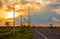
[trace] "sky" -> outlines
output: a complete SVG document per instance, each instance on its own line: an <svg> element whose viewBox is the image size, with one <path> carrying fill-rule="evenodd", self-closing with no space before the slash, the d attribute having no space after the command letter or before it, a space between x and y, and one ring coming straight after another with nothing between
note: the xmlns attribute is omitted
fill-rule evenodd
<svg viewBox="0 0 60 39"><path fill-rule="evenodd" d="M31 18L30 19L32 24L50 24L48 23L56 24L60 24L60 0L42 0L46 2L46 5L44 5L44 9L42 11L38 11L38 12L32 14L31 12ZM40 3L41 0L35 0ZM19 23L19 17L17 20L17 23ZM43 6L43 1L42 4Z"/></svg>
<svg viewBox="0 0 60 39"><path fill-rule="evenodd" d="M39 3L39 6L42 6L42 10L40 10L37 12L30 12L30 20L31 24L50 24L48 23L56 24L60 24L60 0L33 0L34 1L37 3ZM21 20L21 18L19 17L15 19L15 23L18 24L20 24ZM28 15L24 15L26 16L23 16L23 22L24 22L24 18L27 20L25 22L28 21ZM22 1L27 1L32 2L32 0L28 0L24 0Z"/></svg>

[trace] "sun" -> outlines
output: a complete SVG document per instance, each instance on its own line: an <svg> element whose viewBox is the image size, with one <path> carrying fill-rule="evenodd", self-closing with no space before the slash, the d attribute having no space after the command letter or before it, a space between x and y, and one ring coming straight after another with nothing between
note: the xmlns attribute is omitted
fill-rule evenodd
<svg viewBox="0 0 60 39"><path fill-rule="evenodd" d="M10 0L8 2L2 2L2 8L0 9L0 15L1 16L0 19L13 19L13 18L19 17L20 15L26 15L29 11L28 10L30 8L30 12L35 12L40 10L40 8L43 8L39 5L37 3L34 2L32 3L32 2L28 2L26 3L24 2L24 3L21 2L21 3L17 3L17 2L19 2L19 0L17 0L17 2L16 2L16 0L14 0L14 3L13 3L13 0ZM15 12L13 11L13 8L15 8ZM14 14L14 17L13 17L13 14ZM1 0L2 1L2 0ZM20 0L21 1L21 0ZM16 2L16 3L15 2ZM25 4L24 3L25 3Z"/></svg>
<svg viewBox="0 0 60 39"><path fill-rule="evenodd" d="M4 12L7 13L5 18L9 18L7 19L11 18L14 18L19 16L19 13L17 12L13 13L13 11L9 12ZM14 13L14 17L13 15Z"/></svg>
<svg viewBox="0 0 60 39"><path fill-rule="evenodd" d="M0 19L9 19L18 17L20 14L17 12L13 13L15 12L12 11L8 12L4 11L3 14L1 11L0 15ZM13 15L14 14L14 17Z"/></svg>

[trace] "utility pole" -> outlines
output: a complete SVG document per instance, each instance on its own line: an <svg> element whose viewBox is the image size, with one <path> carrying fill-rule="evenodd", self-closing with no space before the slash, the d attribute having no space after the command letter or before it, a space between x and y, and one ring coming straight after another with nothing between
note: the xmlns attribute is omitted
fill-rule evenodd
<svg viewBox="0 0 60 39"><path fill-rule="evenodd" d="M15 5L13 5L13 35L15 35Z"/></svg>
<svg viewBox="0 0 60 39"><path fill-rule="evenodd" d="M31 23L30 22L30 6L28 9L28 18L29 22L28 20L29 25L28 25L29 27Z"/></svg>
<svg viewBox="0 0 60 39"><path fill-rule="evenodd" d="M22 15L20 16L21 18L21 26L23 26L22 21Z"/></svg>

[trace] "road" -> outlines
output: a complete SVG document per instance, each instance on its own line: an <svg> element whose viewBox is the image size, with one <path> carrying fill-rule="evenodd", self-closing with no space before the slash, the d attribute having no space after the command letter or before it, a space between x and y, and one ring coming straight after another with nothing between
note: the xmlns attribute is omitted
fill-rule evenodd
<svg viewBox="0 0 60 39"><path fill-rule="evenodd" d="M43 28L35 28L33 32L33 34L32 39L60 39L60 30L49 29Z"/></svg>

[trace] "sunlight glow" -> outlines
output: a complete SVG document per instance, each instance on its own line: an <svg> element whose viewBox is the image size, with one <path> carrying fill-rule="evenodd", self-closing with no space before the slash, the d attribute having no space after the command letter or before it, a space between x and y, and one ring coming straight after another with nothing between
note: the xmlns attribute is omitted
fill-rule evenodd
<svg viewBox="0 0 60 39"><path fill-rule="evenodd" d="M5 12L8 14L6 14L6 18L10 19L8 18L14 18L20 15L16 12L15 15L15 17L13 17L13 11L9 12Z"/></svg>
<svg viewBox="0 0 60 39"><path fill-rule="evenodd" d="M16 18L16 17L19 17L20 15L23 15L23 16L26 15L28 13L28 9L30 9L30 12L37 12L44 7L43 6L45 6L46 5L46 2L45 1L40 0L40 4L37 4L35 1L27 2L26 4L24 1L21 0L18 0L16 1L16 0L8 0L6 1L5 0L3 1L1 0L2 1L2 4L3 5L2 8L0 9L0 15L1 17L0 17L0 19L11 19L11 18ZM15 17L13 17L13 14L14 12L13 12L13 8L15 8ZM20 3L19 2L20 2ZM24 2L24 3L23 3ZM2 15L2 16L1 16Z"/></svg>

